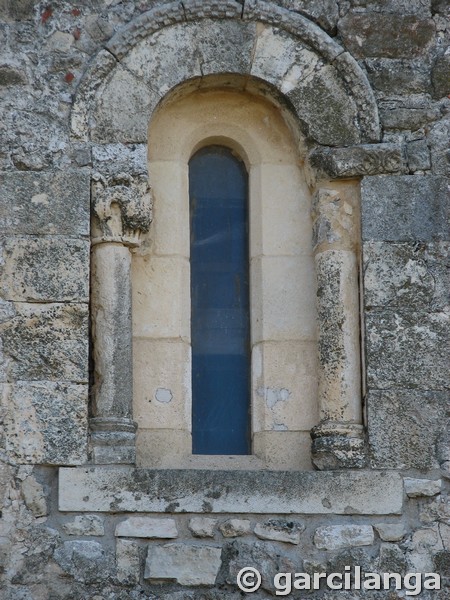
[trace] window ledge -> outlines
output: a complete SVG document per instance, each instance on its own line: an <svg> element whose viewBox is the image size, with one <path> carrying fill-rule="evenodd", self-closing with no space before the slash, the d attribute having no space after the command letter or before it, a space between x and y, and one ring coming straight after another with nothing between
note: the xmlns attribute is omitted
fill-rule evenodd
<svg viewBox="0 0 450 600"><path fill-rule="evenodd" d="M93 466L72 468L62 467L59 471L59 511L94 512L212 513L309 514L384 515L401 513L403 498L402 477L395 471L338 471L316 472L256 471L167 470L140 469L129 466Z"/></svg>

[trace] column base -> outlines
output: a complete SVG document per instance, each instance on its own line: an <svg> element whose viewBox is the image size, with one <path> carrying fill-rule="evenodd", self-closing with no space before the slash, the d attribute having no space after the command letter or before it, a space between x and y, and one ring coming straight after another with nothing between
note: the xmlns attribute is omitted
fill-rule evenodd
<svg viewBox="0 0 450 600"><path fill-rule="evenodd" d="M136 445L135 447L137 424L129 418L110 418L97 417L90 419L90 442L93 464L135 464L136 460Z"/></svg>
<svg viewBox="0 0 450 600"><path fill-rule="evenodd" d="M367 451L364 426L353 423L327 420L322 422L311 430L312 445L311 450L312 462L315 467L320 470L355 469L365 468L367 464Z"/></svg>

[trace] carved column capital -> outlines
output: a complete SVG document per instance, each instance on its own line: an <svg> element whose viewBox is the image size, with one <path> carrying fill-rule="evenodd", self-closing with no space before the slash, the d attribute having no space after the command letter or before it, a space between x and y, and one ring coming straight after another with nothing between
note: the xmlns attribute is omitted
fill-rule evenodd
<svg viewBox="0 0 450 600"><path fill-rule="evenodd" d="M140 246L140 235L148 231L152 220L152 194L147 177L143 175L135 177L124 174L119 174L108 178L95 172L92 178L92 212L93 216L92 231L92 244L104 242L118 242L131 247Z"/></svg>

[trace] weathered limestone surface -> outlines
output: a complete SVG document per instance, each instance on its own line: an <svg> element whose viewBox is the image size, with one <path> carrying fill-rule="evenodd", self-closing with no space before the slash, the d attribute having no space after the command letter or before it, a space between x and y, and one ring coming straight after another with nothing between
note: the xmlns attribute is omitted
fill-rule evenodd
<svg viewBox="0 0 450 600"><path fill-rule="evenodd" d="M237 471L233 473L233 485L229 485L227 471L136 470L117 467L113 468L90 467L78 469L59 469L60 482L59 509L65 511L102 511L117 510L143 512L190 512L245 513L250 503L254 511L264 514L270 513L353 514L397 514L401 511L403 490L402 482L397 474L388 472L325 472L321 473L303 472Z"/></svg>
<svg viewBox="0 0 450 600"><path fill-rule="evenodd" d="M174 538L178 537L178 533L174 519L157 519L149 517L130 517L127 519L119 523L116 528L115 533L116 537L160 538Z"/></svg>
<svg viewBox="0 0 450 600"><path fill-rule="evenodd" d="M410 478L406 477L404 480L405 490L406 494L410 497L434 496L440 493L442 488L442 480L434 480L422 479Z"/></svg>
<svg viewBox="0 0 450 600"><path fill-rule="evenodd" d="M373 390L369 391L367 402L368 412L368 429L369 441L372 457L372 465L376 468L382 465L386 468L416 468L420 469L435 468L439 466L439 459L436 455L436 449L444 435L448 426L450 395L445 391L425 391L425 390L393 388L389 390ZM373 422L377 426L370 426Z"/></svg>
<svg viewBox="0 0 450 600"><path fill-rule="evenodd" d="M319 527L314 534L314 543L319 549L333 550L337 550L341 548L370 545L374 543L374 534L372 526L346 525L329 526Z"/></svg>
<svg viewBox="0 0 450 600"><path fill-rule="evenodd" d="M89 176L87 172L82 170L72 171L49 173L16 172L0 174L0 233L10 235L42 235L87 236L89 232L89 209L90 187Z"/></svg>
<svg viewBox="0 0 450 600"><path fill-rule="evenodd" d="M390 241L399 242L412 240L417 241L436 241L448 238L448 215L450 196L448 192L448 181L443 177L430 176L416 177L407 175L401 176L380 176L363 178L361 199L362 205L362 237L364 241Z"/></svg>
<svg viewBox="0 0 450 600"><path fill-rule="evenodd" d="M89 274L89 241L82 239L73 239L57 236L33 237L14 237L4 236L0 242L0 294L3 300L25 302L88 302Z"/></svg>
<svg viewBox="0 0 450 600"><path fill-rule="evenodd" d="M206 517L192 517L189 522L189 529L194 537L207 538L213 538L215 534L215 528L217 524L218 520Z"/></svg>
<svg viewBox="0 0 450 600"><path fill-rule="evenodd" d="M0 326L0 337L2 341L3 360L0 364L0 381L37 381L41 380L68 381L80 383L88 383L88 308L86 304L74 303L19 303L9 305L7 317Z"/></svg>
<svg viewBox="0 0 450 600"><path fill-rule="evenodd" d="M304 529L304 526L298 523L280 520L271 520L262 524L258 523L253 531L257 537L261 539L284 542L294 544L299 544L301 531Z"/></svg>
<svg viewBox="0 0 450 600"><path fill-rule="evenodd" d="M144 578L153 581L173 580L182 585L192 586L201 585L214 585L221 563L221 549L213 546L189 546L185 544L170 544L149 549L145 569Z"/></svg>
<svg viewBox="0 0 450 600"><path fill-rule="evenodd" d="M70 522L65 523L62 527L63 531L69 535L75 535L103 536L105 532L104 527L104 519L96 515L78 515Z"/></svg>
<svg viewBox="0 0 450 600"><path fill-rule="evenodd" d="M88 391L86 385L49 381L23 381L11 384L0 384L2 398L1 407L4 414L5 446L9 455L19 463L50 464L83 464L87 457L87 411ZM16 415L21 415L20 421Z"/></svg>
<svg viewBox="0 0 450 600"><path fill-rule="evenodd" d="M250 533L251 529L251 521L244 519L229 519L220 525L219 528L223 536L227 538L230 537L238 537Z"/></svg>

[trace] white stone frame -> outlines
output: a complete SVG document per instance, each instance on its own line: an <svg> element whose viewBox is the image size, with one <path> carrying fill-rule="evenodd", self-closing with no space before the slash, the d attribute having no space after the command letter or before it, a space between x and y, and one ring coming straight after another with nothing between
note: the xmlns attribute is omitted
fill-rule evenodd
<svg viewBox="0 0 450 600"><path fill-rule="evenodd" d="M72 114L72 134L74 139L86 144L92 143L106 147L119 143L144 144L147 140L147 127L155 108L168 91L195 78L201 82L206 75L230 73L265 81L282 102L289 104L294 117L301 126L310 150L309 173L312 188L317 190L318 223L328 218L322 189L335 189L329 177L349 177L397 169L399 157L384 145L358 146L358 152L352 153L350 163L346 162L348 145L379 142L380 133L376 103L366 77L354 59L317 26L303 16L261 0L245 2L244 6L231 0L207 1L186 0L182 5L175 3L162 4L143 14L113 37L91 66L79 87ZM347 344L345 337L351 329L353 339L359 331L359 327L343 327L338 337L340 352L333 355L331 363L341 360L339 369L330 369L330 353L319 353L321 392L319 400L321 423L313 432L313 463L320 468L364 466L364 439L361 417L360 391L348 387L346 363L355 365L355 343ZM328 239L316 248L316 262L328 265L324 272L323 289L327 291L329 269L334 273L334 283L342 292L344 281L350 282L353 300L347 306L336 301L333 310L346 322L354 322L354 300L357 295L357 244L344 241L340 248L333 246L337 239ZM112 447L121 436L109 429L122 420L111 403L106 414L96 414L97 442ZM122 236L128 246L126 231L145 231L146 225L132 216L121 199L123 223ZM327 336L328 327L319 301L319 345L325 346L332 341ZM132 462L132 452L121 456L99 452L104 455L100 462ZM336 188L329 205L345 212L347 201ZM344 252L354 253L350 277L344 275ZM106 184L115 186L120 179L118 171ZM261 93L267 93L267 86L261 84ZM330 411L330 400L338 403ZM126 437L133 434L125 425ZM117 337L117 332L110 331L108 335ZM349 230L357 231L352 223Z"/></svg>

